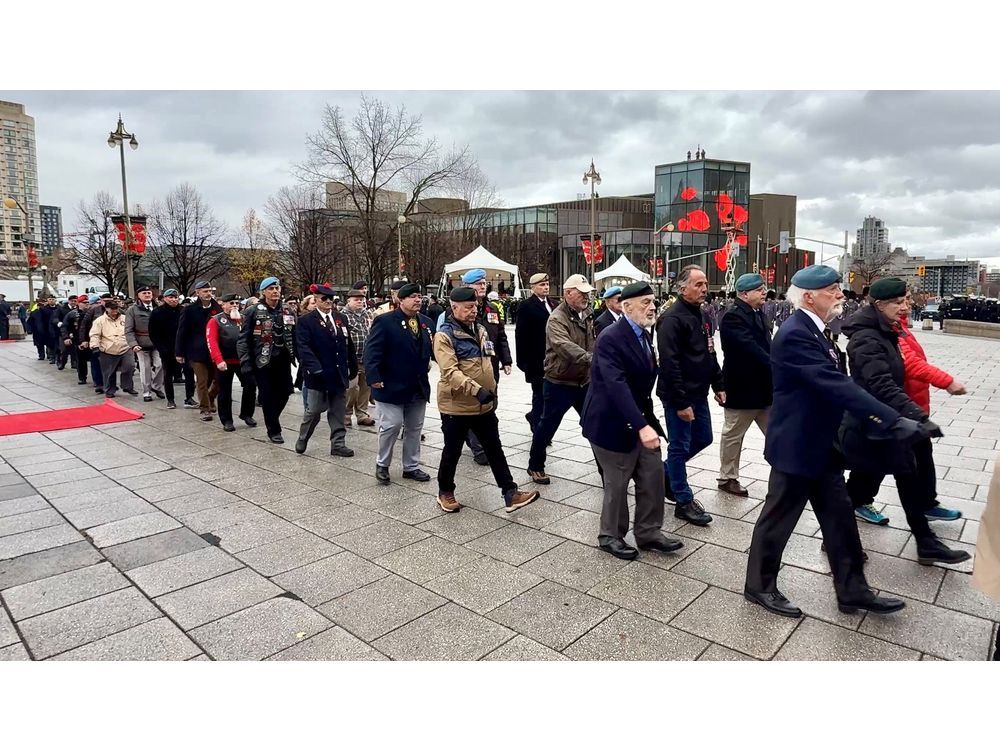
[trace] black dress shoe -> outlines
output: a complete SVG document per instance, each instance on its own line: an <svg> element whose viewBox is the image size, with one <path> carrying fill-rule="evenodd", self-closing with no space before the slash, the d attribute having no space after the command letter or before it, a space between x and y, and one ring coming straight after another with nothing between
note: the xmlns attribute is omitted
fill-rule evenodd
<svg viewBox="0 0 1000 750"><path fill-rule="evenodd" d="M153 398L150 396L144 396L143 398L143 402L149 403L147 402L152 402Z"/></svg>
<svg viewBox="0 0 1000 750"><path fill-rule="evenodd" d="M390 484L390 478L388 468L376 465L376 470L375 475L377 480L382 484Z"/></svg>
<svg viewBox="0 0 1000 750"><path fill-rule="evenodd" d="M601 549L620 559L627 560L635 560L638 556L638 550L624 542L622 539L615 539L608 542L599 544Z"/></svg>
<svg viewBox="0 0 1000 750"><path fill-rule="evenodd" d="M638 544L639 549L645 551L652 551L664 553L672 553L680 549L684 546L680 540L671 538L661 535L660 539L645 543Z"/></svg>
<svg viewBox="0 0 1000 750"><path fill-rule="evenodd" d="M747 601L758 604L773 613L781 616L798 618L802 616L802 611L797 607L791 604L787 598L780 592L776 591L772 592L755 592L745 589L744 596Z"/></svg>
<svg viewBox="0 0 1000 750"><path fill-rule="evenodd" d="M152 391L154 395L161 400L166 398L164 393L161 391L154 389Z"/></svg>
<svg viewBox="0 0 1000 750"><path fill-rule="evenodd" d="M900 599L876 596L873 591L869 591L859 599L848 601L838 600L838 608L841 613L852 614L859 610L866 610L875 614L886 614L898 611L905 607L906 603Z"/></svg>
<svg viewBox="0 0 1000 750"><path fill-rule="evenodd" d="M338 446L334 447L331 447L331 456L347 457L351 457L355 455L353 450L345 446Z"/></svg>
<svg viewBox="0 0 1000 750"><path fill-rule="evenodd" d="M122 389L124 392L128 394L133 396L137 396L138 392L134 389Z"/></svg>
<svg viewBox="0 0 1000 750"><path fill-rule="evenodd" d="M269 435L268 438L272 443L279 444L283 444L284 442L283 438L281 434L276 434L274 435Z"/></svg>
<svg viewBox="0 0 1000 750"><path fill-rule="evenodd" d="M244 418L243 420L247 426L252 428L257 426L257 422L251 417L247 417L249 418Z"/></svg>
<svg viewBox="0 0 1000 750"><path fill-rule="evenodd" d="M935 537L928 540L922 540L917 543L918 563L922 565L932 565L936 562L947 564L957 564L968 560L972 557L967 551L949 548L937 538Z"/></svg>
<svg viewBox="0 0 1000 750"><path fill-rule="evenodd" d="M481 466L489 466L489 461L485 453L481 453L474 455L474 462Z"/></svg>
<svg viewBox="0 0 1000 750"><path fill-rule="evenodd" d="M431 478L429 474L420 469L410 471L404 471L402 475L405 478L420 482L429 482Z"/></svg>
<svg viewBox="0 0 1000 750"><path fill-rule="evenodd" d="M294 449L296 453L300 454L304 453L307 447L307 441L301 439L297 439Z"/></svg>
<svg viewBox="0 0 1000 750"><path fill-rule="evenodd" d="M713 520L712 516L705 512L703 507L698 502L694 500L688 503L678 503L675 508L675 517L697 526L708 526Z"/></svg>
<svg viewBox="0 0 1000 750"><path fill-rule="evenodd" d="M228 432L232 432L236 429L232 422L227 422L223 424L223 427L224 431Z"/></svg>
<svg viewBox="0 0 1000 750"><path fill-rule="evenodd" d="M192 398L185 398L184 403L185 408L195 408L196 405Z"/></svg>
<svg viewBox="0 0 1000 750"><path fill-rule="evenodd" d="M95 393L102 394L105 392L103 388L101 387L95 387Z"/></svg>

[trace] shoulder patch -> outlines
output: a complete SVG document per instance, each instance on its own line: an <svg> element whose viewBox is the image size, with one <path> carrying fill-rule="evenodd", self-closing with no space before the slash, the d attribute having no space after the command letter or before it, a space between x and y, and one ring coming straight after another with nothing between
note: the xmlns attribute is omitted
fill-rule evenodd
<svg viewBox="0 0 1000 750"><path fill-rule="evenodd" d="M257 309L263 310L267 308L266 307L264 304L258 304L257 307Z"/></svg>

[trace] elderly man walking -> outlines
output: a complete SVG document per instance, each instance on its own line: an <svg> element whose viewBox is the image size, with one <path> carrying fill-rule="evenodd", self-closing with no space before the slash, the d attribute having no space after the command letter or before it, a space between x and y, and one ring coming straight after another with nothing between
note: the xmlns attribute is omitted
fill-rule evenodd
<svg viewBox="0 0 1000 750"><path fill-rule="evenodd" d="M594 319L594 333L595 339L605 329L617 322L623 316L621 295L623 290L621 286L612 286L604 291L602 298L607 308L598 316Z"/></svg>
<svg viewBox="0 0 1000 750"><path fill-rule="evenodd" d="M904 417L857 386L842 369L842 359L825 323L840 313L843 296L838 272L822 264L802 269L794 275L787 295L797 309L781 326L772 344L771 357L774 386L774 403L765 439L765 457L771 467L766 500L752 534L744 597L779 615L798 618L802 613L776 587L783 551L807 501L811 504L821 526L839 608L846 613L864 610L883 615L904 608L903 600L876 596L869 586L863 571L863 552L843 476L843 461L835 447L843 413L847 411L891 439L910 442L920 437L920 424Z"/></svg>
<svg viewBox="0 0 1000 750"><path fill-rule="evenodd" d="M352 416L356 415L358 426L374 426L375 422L368 413L368 409L371 390L366 380L363 362L364 349L370 331L371 319L366 307L366 292L360 289L352 289L347 295L347 299L342 312L348 323L350 335L352 339L357 362L357 374L348 389L344 425L349 429L352 425Z"/></svg>
<svg viewBox="0 0 1000 750"><path fill-rule="evenodd" d="M665 433L654 413L652 391L658 370L649 330L655 320L656 306L653 290L643 281L626 286L621 292L623 316L599 337L594 348L591 381L582 416L583 435L589 440L603 473L604 497L598 541L601 548L615 557L632 561L639 552L624 541L629 527L628 484L634 481L636 501L634 535L640 549L666 553L674 552L683 546L680 541L665 536L661 530L664 514L663 491L664 478L659 442Z"/></svg>
<svg viewBox="0 0 1000 750"><path fill-rule="evenodd" d="M744 436L750 425L756 423L761 432L766 434L768 414L772 399L772 384L770 354L771 336L762 310L767 292L762 275L750 273L739 277L736 283L737 301L720 323L720 336L724 355L723 366L723 379L726 385L726 400L724 408L724 424L720 441L721 472L718 481L719 490L745 498L749 493L739 482L740 459Z"/></svg>
<svg viewBox="0 0 1000 750"><path fill-rule="evenodd" d="M179 320L175 344L175 359L180 364L186 364L192 368L195 377L201 421L211 421L216 410L217 384L216 369L208 349L206 333L208 319L222 311L222 307L214 299L211 284L206 281L200 281L195 286L197 299L183 309Z"/></svg>
<svg viewBox="0 0 1000 750"><path fill-rule="evenodd" d="M533 432L541 416L543 409L543 396L545 341L545 329L550 315L557 308L557 303L549 299L550 281L546 273L536 273L529 278L531 296L519 305L515 329L517 366L524 374L525 380L532 388L532 407L525 417Z"/></svg>
<svg viewBox="0 0 1000 750"><path fill-rule="evenodd" d="M551 315L546 326L546 347L543 390L544 402L542 416L533 433L527 472L533 481L539 484L550 484L550 479L545 473L546 450L570 407L582 414L589 384L594 338L590 294L595 290L580 273L566 279L563 286L564 300Z"/></svg>
<svg viewBox="0 0 1000 750"><path fill-rule="evenodd" d="M118 302L112 299L107 301L104 307L104 314L95 320L90 331L89 347L92 353L97 353L100 360L101 370L108 385L105 395L109 398L114 398L117 390L115 386L115 375L120 371L122 389L127 393L136 394L133 387L133 375L135 367L134 357L126 339L124 324Z"/></svg>
<svg viewBox="0 0 1000 750"><path fill-rule="evenodd" d="M159 399L165 398L164 389L164 372L163 363L150 335L150 318L154 308L152 289L147 286L141 286L136 291L138 301L129 308L125 315L125 328L126 338L138 362L144 402L151 402L154 392Z"/></svg>

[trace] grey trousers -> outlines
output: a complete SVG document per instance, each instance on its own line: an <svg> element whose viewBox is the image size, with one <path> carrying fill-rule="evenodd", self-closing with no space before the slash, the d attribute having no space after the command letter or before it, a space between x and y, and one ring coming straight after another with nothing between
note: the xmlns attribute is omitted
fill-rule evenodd
<svg viewBox="0 0 1000 750"><path fill-rule="evenodd" d="M152 390L163 391L164 385L164 372L159 352L155 350L135 352L138 363L143 396L151 396Z"/></svg>
<svg viewBox="0 0 1000 750"><path fill-rule="evenodd" d="M305 410L299 433L299 439L306 442L310 439L324 412L326 412L330 429L331 447L346 447L346 436L345 419L346 397L345 391L330 395L327 391L304 387L303 392L305 404Z"/></svg>
<svg viewBox="0 0 1000 750"><path fill-rule="evenodd" d="M630 479L634 480L636 489L636 503L634 528L636 543L641 544L661 539L664 516L664 471L661 450L644 448L637 442L636 448L628 453L611 452L591 443L593 451L603 472L604 496L599 536L599 543L605 543L614 539L623 539L629 530L629 514L627 490Z"/></svg>
<svg viewBox="0 0 1000 750"><path fill-rule="evenodd" d="M120 372L120 384L123 390L134 390L134 383L133 376L135 368L135 361L132 351L127 351L122 355L114 355L99 353L99 359L100 365L105 384L109 385L114 382L115 374ZM109 388L105 392L115 393L117 388Z"/></svg>
<svg viewBox="0 0 1000 750"><path fill-rule="evenodd" d="M766 434L769 409L735 409L725 408L724 413L724 424L720 441L720 451L721 467L719 481L739 479L739 467L744 435L752 423L756 423L761 432Z"/></svg>
<svg viewBox="0 0 1000 750"><path fill-rule="evenodd" d="M379 442L377 464L382 467L387 468L391 465L394 448L401 426L403 430L403 456L402 465L404 471L416 471L420 465L420 437L423 425L427 402L419 398L404 406L377 401L376 406L377 417L376 422Z"/></svg>

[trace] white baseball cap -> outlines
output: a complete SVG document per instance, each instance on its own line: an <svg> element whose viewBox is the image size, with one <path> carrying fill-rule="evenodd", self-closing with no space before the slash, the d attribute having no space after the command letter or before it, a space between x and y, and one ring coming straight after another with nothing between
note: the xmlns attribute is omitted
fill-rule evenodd
<svg viewBox="0 0 1000 750"><path fill-rule="evenodd" d="M581 274L573 274L564 281L563 290L574 289L587 294L594 292L594 287L589 284L585 276Z"/></svg>

